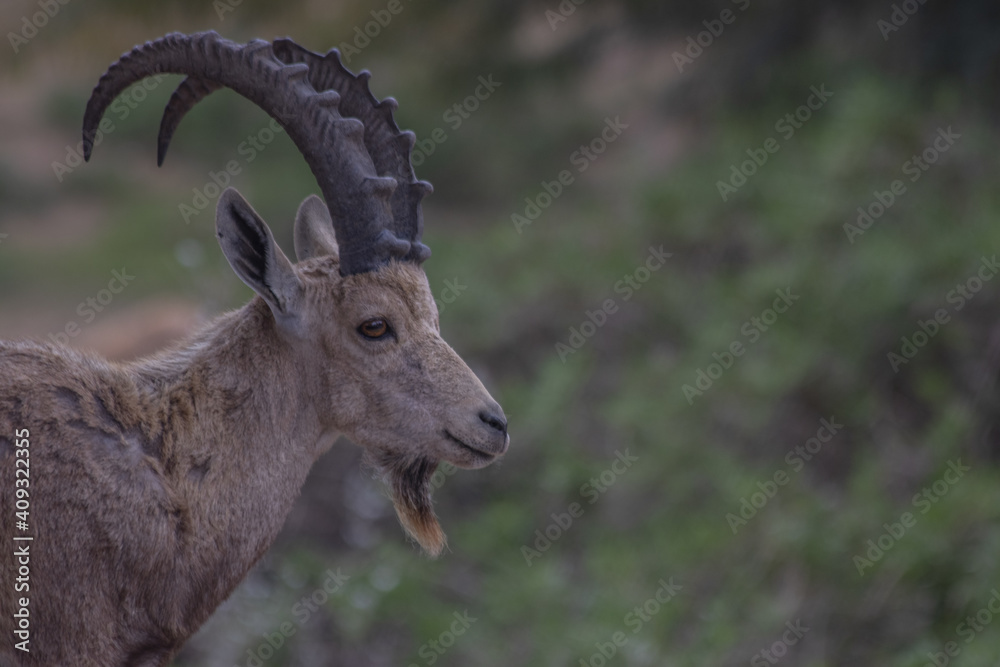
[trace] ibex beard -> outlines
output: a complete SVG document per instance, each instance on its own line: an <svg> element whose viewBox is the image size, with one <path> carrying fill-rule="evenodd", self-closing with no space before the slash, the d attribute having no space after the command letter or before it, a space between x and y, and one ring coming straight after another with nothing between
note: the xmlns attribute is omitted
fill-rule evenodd
<svg viewBox="0 0 1000 667"><path fill-rule="evenodd" d="M380 455L369 453L366 457L366 461L381 471L392 495L393 504L399 519L406 532L415 539L428 554L435 556L442 551L446 543L446 538L431 504L430 480L438 464L429 458L419 456L412 460L383 451Z"/></svg>

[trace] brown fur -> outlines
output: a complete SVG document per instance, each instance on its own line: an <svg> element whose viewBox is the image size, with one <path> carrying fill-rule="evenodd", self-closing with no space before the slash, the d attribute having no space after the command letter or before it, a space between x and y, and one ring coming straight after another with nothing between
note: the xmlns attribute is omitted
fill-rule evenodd
<svg viewBox="0 0 1000 667"><path fill-rule="evenodd" d="M0 558L0 665L163 666L231 592L274 540L314 461L343 433L367 450L367 458L385 477L403 527L433 556L446 542L431 506L428 480L441 460L469 468L485 466L506 450L508 439L500 408L456 353L440 338L436 308L423 272L414 264L394 262L374 272L341 277L325 210L307 200L296 222L296 245L301 261L295 267L285 259L252 209L228 193L220 200L219 239L235 271L260 294L242 309L223 316L187 342L150 359L119 365L66 349L29 342L0 342L0 538L8 555ZM31 477L31 654L12 650L13 579L14 434L17 429L30 429ZM388 320L396 334L385 340L367 340L356 329L373 316ZM500 418L490 425L484 413Z"/></svg>

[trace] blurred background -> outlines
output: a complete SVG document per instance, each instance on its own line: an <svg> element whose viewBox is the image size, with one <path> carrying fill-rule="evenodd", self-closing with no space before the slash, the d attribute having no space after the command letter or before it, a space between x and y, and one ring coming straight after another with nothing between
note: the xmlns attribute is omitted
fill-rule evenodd
<svg viewBox="0 0 1000 667"><path fill-rule="evenodd" d="M986 0L816 3L789 0L504 2L180 0L159 2L5 0L0 11L6 42L0 73L0 337L54 339L122 359L148 354L251 296L226 263L213 238L213 211L221 180L240 188L290 252L294 209L317 185L294 146L253 105L228 91L214 94L184 119L162 169L154 163L159 114L180 77L152 79L121 96L91 163L80 164L79 131L86 98L106 66L133 45L172 31L216 30L236 41L289 35L314 51L340 46L353 70L371 69L374 94L399 99L398 122L418 135L417 173L437 189L426 201L427 276L440 305L443 335L483 379L510 418L511 448L503 462L479 471L440 470L434 497L451 549L431 562L403 537L383 489L359 466L359 448L343 440L317 464L276 545L173 663L179 667L287 665L992 665L1000 655L1000 432L1000 282L997 172L1000 8Z"/></svg>

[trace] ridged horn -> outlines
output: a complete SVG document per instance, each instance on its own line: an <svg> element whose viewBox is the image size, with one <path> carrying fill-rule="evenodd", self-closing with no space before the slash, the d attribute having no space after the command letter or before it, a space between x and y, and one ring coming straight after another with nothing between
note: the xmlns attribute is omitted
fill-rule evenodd
<svg viewBox="0 0 1000 667"><path fill-rule="evenodd" d="M334 89L316 92L308 62L287 62L276 56L272 44L257 39L244 45L230 42L213 31L189 35L173 33L134 48L109 67L96 86L87 105L83 126L84 157L89 160L99 122L111 102L131 84L158 73L184 74L188 76L171 99L161 126L159 152L161 159L180 118L196 102L219 87L227 87L250 100L280 123L303 155L316 178L331 214L340 250L340 270L345 275L375 270L394 258L416 259L423 254L393 220L393 198L399 181L393 173L380 174L366 146L364 121L340 114L341 95Z"/></svg>

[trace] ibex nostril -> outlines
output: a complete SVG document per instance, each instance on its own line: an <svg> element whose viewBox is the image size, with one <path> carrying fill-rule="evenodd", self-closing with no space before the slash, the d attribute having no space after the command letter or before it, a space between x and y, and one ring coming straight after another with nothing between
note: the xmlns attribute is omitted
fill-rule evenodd
<svg viewBox="0 0 1000 667"><path fill-rule="evenodd" d="M479 414L480 419L486 424L492 428L506 435L507 431L507 422L503 417L499 417L488 412L484 411Z"/></svg>

